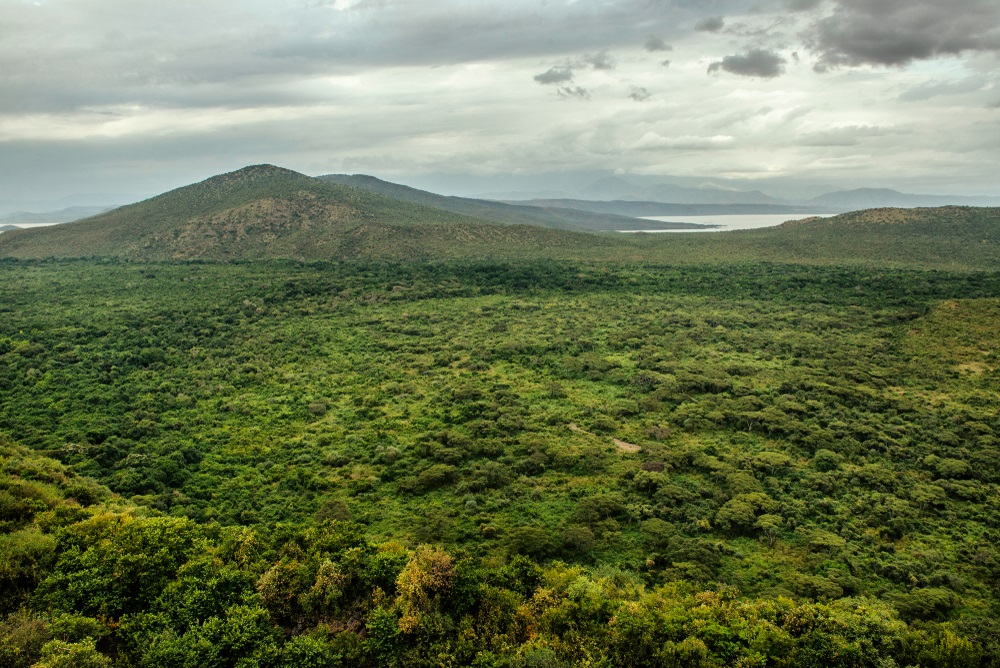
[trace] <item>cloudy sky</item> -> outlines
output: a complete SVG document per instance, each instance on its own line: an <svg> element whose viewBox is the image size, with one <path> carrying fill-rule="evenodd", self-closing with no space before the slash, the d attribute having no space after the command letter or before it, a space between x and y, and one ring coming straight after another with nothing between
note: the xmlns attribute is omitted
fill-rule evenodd
<svg viewBox="0 0 1000 668"><path fill-rule="evenodd" d="M1000 2L992 0L365 0L0 0L0 200L58 197L82 191L147 195L251 163L271 162L309 173L358 172L445 189L452 176L455 192L505 183L557 184L560 174L590 172L728 179L768 190L790 185L881 186L928 193L1000 194Z"/></svg>

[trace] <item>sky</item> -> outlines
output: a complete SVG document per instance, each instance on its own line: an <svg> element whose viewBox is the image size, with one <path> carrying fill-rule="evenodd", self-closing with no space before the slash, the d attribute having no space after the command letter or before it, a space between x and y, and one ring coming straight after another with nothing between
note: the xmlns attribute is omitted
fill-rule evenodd
<svg viewBox="0 0 1000 668"><path fill-rule="evenodd" d="M514 187L557 188L600 174L711 179L771 193L801 187L891 187L909 192L1000 195L1000 1L988 0L388 0L0 0L0 200L54 199L79 192L146 196L250 164L273 163L309 174L361 173L461 194Z"/></svg>

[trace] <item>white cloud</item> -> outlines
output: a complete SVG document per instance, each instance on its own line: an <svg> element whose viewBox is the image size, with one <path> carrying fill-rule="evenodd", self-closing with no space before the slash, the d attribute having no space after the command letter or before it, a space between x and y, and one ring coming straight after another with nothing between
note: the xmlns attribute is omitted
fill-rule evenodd
<svg viewBox="0 0 1000 668"><path fill-rule="evenodd" d="M653 132L647 132L630 148L642 151L651 150L672 149L689 150L706 150L728 148L734 145L736 141L734 137L728 135L698 136L687 135L674 137L665 137Z"/></svg>

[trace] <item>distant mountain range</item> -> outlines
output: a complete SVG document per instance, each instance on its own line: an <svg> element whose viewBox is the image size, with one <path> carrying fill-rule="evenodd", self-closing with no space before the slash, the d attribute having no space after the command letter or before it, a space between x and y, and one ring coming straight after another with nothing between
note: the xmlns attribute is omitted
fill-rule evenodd
<svg viewBox="0 0 1000 668"><path fill-rule="evenodd" d="M0 216L4 216L26 212L45 213L60 211L77 208L100 209L107 209L136 201L136 196L122 193L81 193L55 199L39 200L24 200L0 199Z"/></svg>
<svg viewBox="0 0 1000 668"><path fill-rule="evenodd" d="M75 221L111 210L114 207L106 206L74 206L58 210L40 213L18 211L0 216L0 224L13 225L24 225L55 224Z"/></svg>
<svg viewBox="0 0 1000 668"><path fill-rule="evenodd" d="M904 208L956 205L963 206L1000 206L1000 197L982 197L910 194L888 189L865 188L831 192L807 199L789 199L773 197L759 190L745 190L729 189L710 184L694 187L665 183L638 185L620 177L605 177L595 181L579 191L575 196L551 197L526 196L517 198L515 193L509 193L502 200L510 204L523 204L561 206L594 211L598 209L579 205L580 201L622 202L627 201L689 205L732 206L728 211L710 210L686 215L700 215L730 213L785 213L790 209L737 209L748 205L778 207L792 207L796 210L817 213L829 213L850 211L867 208L893 207ZM626 208L618 206L600 209L605 212L621 213ZM644 215L680 215L683 209L675 209L668 212Z"/></svg>
<svg viewBox="0 0 1000 668"><path fill-rule="evenodd" d="M650 221L637 222L634 214L625 214L612 210L603 211L577 206L546 202L532 202L528 205L459 197L444 196L389 182L367 175L332 174L316 177L322 181L359 188L411 203L429 206L451 212L501 224L521 224L570 230L599 231L634 230L638 224L645 229L698 229L698 225L683 223L658 223Z"/></svg>
<svg viewBox="0 0 1000 668"><path fill-rule="evenodd" d="M839 191L816 197L806 202L805 207L811 205L844 211L851 211L861 209L891 207L902 208L956 206L964 206L993 207L1000 206L1000 197L981 197L938 195L927 195L904 193L889 189L862 188L848 191Z"/></svg>
<svg viewBox="0 0 1000 668"><path fill-rule="evenodd" d="M688 216L770 214L788 215L789 218L804 215L835 213L834 209L799 206L764 204L682 204L651 201L640 201L622 200L604 201L569 199L537 199L518 203L512 201L508 204L527 204L532 206L545 208L574 209L581 211L638 218L654 216ZM654 229L647 224L653 221L643 221L643 229Z"/></svg>
<svg viewBox="0 0 1000 668"><path fill-rule="evenodd" d="M787 205L792 203L771 197L759 191L747 191L727 190L719 188L696 188L680 186L665 183L648 186L636 186L619 177L609 177L596 181L583 191L584 199L601 200L633 200L687 204L754 204Z"/></svg>

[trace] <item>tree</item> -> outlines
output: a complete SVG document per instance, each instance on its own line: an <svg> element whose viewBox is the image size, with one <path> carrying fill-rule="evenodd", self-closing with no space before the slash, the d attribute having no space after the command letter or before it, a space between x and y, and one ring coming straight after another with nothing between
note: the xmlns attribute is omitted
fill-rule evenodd
<svg viewBox="0 0 1000 668"><path fill-rule="evenodd" d="M772 514L764 514L757 517L754 527L759 530L767 538L769 547L773 547L777 534L784 521L780 515Z"/></svg>

